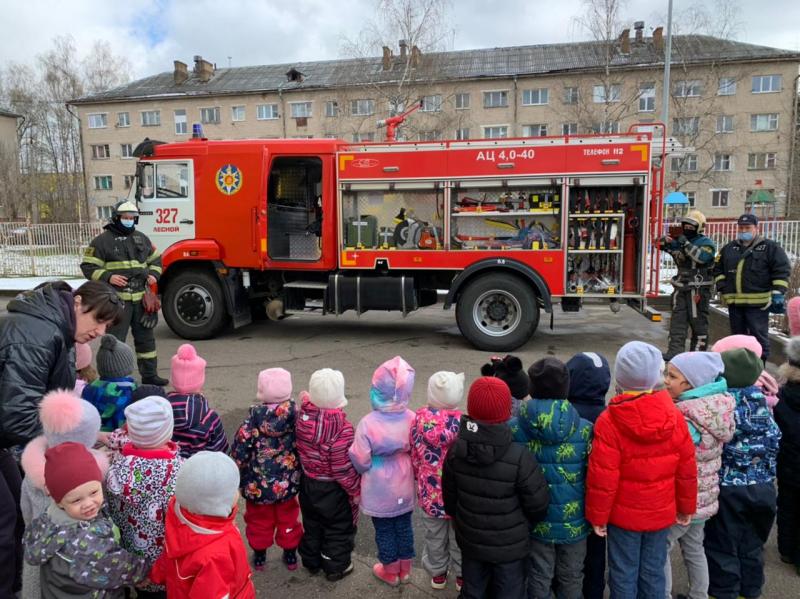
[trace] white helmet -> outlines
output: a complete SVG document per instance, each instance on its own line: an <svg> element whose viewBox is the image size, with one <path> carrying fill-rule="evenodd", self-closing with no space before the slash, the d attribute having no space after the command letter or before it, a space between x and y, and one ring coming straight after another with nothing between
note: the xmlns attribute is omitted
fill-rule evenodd
<svg viewBox="0 0 800 599"><path fill-rule="evenodd" d="M687 214L682 217L679 222L694 226L698 232L703 230L705 226L706 222L706 217L698 210L690 210Z"/></svg>
<svg viewBox="0 0 800 599"><path fill-rule="evenodd" d="M115 209L116 214L127 213L134 213L138 215L139 211L136 205L129 201L123 201L116 206Z"/></svg>

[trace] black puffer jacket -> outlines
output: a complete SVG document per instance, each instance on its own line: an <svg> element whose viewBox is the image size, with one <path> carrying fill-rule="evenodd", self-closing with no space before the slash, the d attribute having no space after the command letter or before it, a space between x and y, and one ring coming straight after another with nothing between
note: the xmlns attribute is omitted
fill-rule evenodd
<svg viewBox="0 0 800 599"><path fill-rule="evenodd" d="M57 388L70 389L75 385L75 367L74 344L75 316L72 291L66 283L58 282L24 294L8 303L8 313L0 316L0 447L5 448L25 443L42 433L38 415L38 405L44 394Z"/></svg>
<svg viewBox="0 0 800 599"><path fill-rule="evenodd" d="M530 526L544 518L549 502L548 486L542 471L532 454L521 445L512 442L511 430L507 424L482 424L462 415L459 436L448 453L443 470L443 498L446 513L454 518L457 541L464 555L472 559L493 563L507 563L525 558L528 554Z"/></svg>
<svg viewBox="0 0 800 599"><path fill-rule="evenodd" d="M782 433L777 461L777 474L779 481L800 487L800 368L785 363L781 368L781 374L788 380L778 393L779 401L774 410L774 417Z"/></svg>

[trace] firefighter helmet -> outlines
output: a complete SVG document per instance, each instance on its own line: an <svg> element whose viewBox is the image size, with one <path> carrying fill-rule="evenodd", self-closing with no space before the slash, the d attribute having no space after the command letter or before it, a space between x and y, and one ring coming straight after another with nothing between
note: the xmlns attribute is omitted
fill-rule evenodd
<svg viewBox="0 0 800 599"><path fill-rule="evenodd" d="M115 213L118 215L122 213L134 213L137 215L139 214L139 210L135 204L129 201L123 201L115 206Z"/></svg>
<svg viewBox="0 0 800 599"><path fill-rule="evenodd" d="M694 226L698 232L702 231L704 229L706 222L706 217L698 210L691 210L680 219L681 224L685 224Z"/></svg>

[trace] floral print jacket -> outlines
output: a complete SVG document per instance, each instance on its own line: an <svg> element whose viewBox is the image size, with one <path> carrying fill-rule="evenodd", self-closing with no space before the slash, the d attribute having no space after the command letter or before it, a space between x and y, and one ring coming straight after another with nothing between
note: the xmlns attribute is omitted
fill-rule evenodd
<svg viewBox="0 0 800 599"><path fill-rule="evenodd" d="M251 407L249 414L235 435L231 451L231 455L239 467L241 478L240 486L242 494L246 500L258 504L269 504L285 502L298 494L301 473L296 444L295 428L297 412L295 403L292 399L276 404L263 404Z"/></svg>
<svg viewBox="0 0 800 599"><path fill-rule="evenodd" d="M412 463L417 484L417 495L419 504L427 516L434 518L449 518L445 513L442 492L442 470L447 452L457 438L460 428L461 411L457 410L438 409L426 406L417 410L411 430Z"/></svg>

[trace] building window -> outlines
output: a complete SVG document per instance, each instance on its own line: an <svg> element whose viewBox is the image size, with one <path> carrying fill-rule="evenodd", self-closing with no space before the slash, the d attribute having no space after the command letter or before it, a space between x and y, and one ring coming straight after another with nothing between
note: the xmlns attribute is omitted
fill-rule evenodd
<svg viewBox="0 0 800 599"><path fill-rule="evenodd" d="M682 81L676 81L673 91L673 95L676 97L699 97L702 92L702 82L699 80L684 80Z"/></svg>
<svg viewBox="0 0 800 599"><path fill-rule="evenodd" d="M134 179L134 175L124 175L124 188L129 190L132 186Z"/></svg>
<svg viewBox="0 0 800 599"><path fill-rule="evenodd" d="M422 104L420 110L424 112L440 112L442 109L442 96L437 94L438 95L433 95L423 96L422 100Z"/></svg>
<svg viewBox="0 0 800 599"><path fill-rule="evenodd" d="M117 115L117 127L123 128L126 127L130 127L130 116L129 112L118 112Z"/></svg>
<svg viewBox="0 0 800 599"><path fill-rule="evenodd" d="M432 130L428 131L420 131L418 137L420 141L437 141L441 139L441 132L437 130Z"/></svg>
<svg viewBox="0 0 800 599"><path fill-rule="evenodd" d="M186 135L188 132L187 119L186 110L184 109L174 110L175 135Z"/></svg>
<svg viewBox="0 0 800 599"><path fill-rule="evenodd" d="M695 207L696 205L696 192L694 191L683 191L684 194L687 198L690 207Z"/></svg>
<svg viewBox="0 0 800 599"><path fill-rule="evenodd" d="M455 93L455 108L459 110L464 110L470 108L470 94L462 92L463 93Z"/></svg>
<svg viewBox="0 0 800 599"><path fill-rule="evenodd" d="M373 99L359 99L351 101L351 116L369 116L374 114L375 110L375 104Z"/></svg>
<svg viewBox="0 0 800 599"><path fill-rule="evenodd" d="M91 145L92 159L98 160L107 159L110 157L110 152L108 144L100 144L96 145Z"/></svg>
<svg viewBox="0 0 800 599"><path fill-rule="evenodd" d="M274 120L278 118L278 104L262 104L257 106L257 120Z"/></svg>
<svg viewBox="0 0 800 599"><path fill-rule="evenodd" d="M125 143L120 145L121 151L121 158L133 158L133 147L131 143Z"/></svg>
<svg viewBox="0 0 800 599"><path fill-rule="evenodd" d="M696 154L687 154L680 157L672 157L671 170L674 173L684 173L697 172L698 161Z"/></svg>
<svg viewBox="0 0 800 599"><path fill-rule="evenodd" d="M751 89L752 93L773 93L781 91L782 83L782 77L779 75L765 75L761 76L752 76L752 85Z"/></svg>
<svg viewBox="0 0 800 599"><path fill-rule="evenodd" d="M727 77L725 78L720 78L718 85L717 95L724 96L735 95L736 91L736 79L731 77Z"/></svg>
<svg viewBox="0 0 800 599"><path fill-rule="evenodd" d="M291 118L308 118L312 116L312 102L289 102Z"/></svg>
<svg viewBox="0 0 800 599"><path fill-rule="evenodd" d="M771 170L776 168L776 160L777 154L773 152L767 153L752 153L748 154L748 170Z"/></svg>
<svg viewBox="0 0 800 599"><path fill-rule="evenodd" d="M246 121L246 109L244 105L240 105L238 106L232 106L231 111L232 121L237 122Z"/></svg>
<svg viewBox="0 0 800 599"><path fill-rule="evenodd" d="M598 123L594 123L592 126L592 133L597 134L610 134L619 133L619 121L603 121Z"/></svg>
<svg viewBox="0 0 800 599"><path fill-rule="evenodd" d="M562 123L562 135L578 135L578 123Z"/></svg>
<svg viewBox="0 0 800 599"><path fill-rule="evenodd" d="M331 101L326 101L324 111L325 117L338 117L339 115L338 102L334 100L329 100Z"/></svg>
<svg viewBox="0 0 800 599"><path fill-rule="evenodd" d="M608 86L598 85L593 86L593 103L613 103L620 102L621 98L621 84L613 84Z"/></svg>
<svg viewBox="0 0 800 599"><path fill-rule="evenodd" d="M713 171L733 171L733 159L731 154L723 153L716 153L714 157L714 162Z"/></svg>
<svg viewBox="0 0 800 599"><path fill-rule="evenodd" d="M374 141L374 132L367 132L363 133L357 133L353 134L353 142L370 142Z"/></svg>
<svg viewBox="0 0 800 599"><path fill-rule="evenodd" d="M150 111L141 111L141 126L160 126L160 110L154 110Z"/></svg>
<svg viewBox="0 0 800 599"><path fill-rule="evenodd" d="M469 128L460 128L455 131L455 140L466 140L470 139L470 132Z"/></svg>
<svg viewBox="0 0 800 599"><path fill-rule="evenodd" d="M487 126L483 128L484 138L489 139L499 139L508 137L508 126L504 125L500 126Z"/></svg>
<svg viewBox="0 0 800 599"><path fill-rule="evenodd" d="M712 196L712 200L711 205L715 208L719 208L728 207L729 194L729 190L725 189L715 189L711 190Z"/></svg>
<svg viewBox="0 0 800 599"><path fill-rule="evenodd" d="M542 137L547 136L547 124L534 124L532 125L527 125L523 126L523 137Z"/></svg>
<svg viewBox="0 0 800 599"><path fill-rule="evenodd" d="M94 176L94 190L112 190L112 175L102 175L100 176Z"/></svg>
<svg viewBox="0 0 800 599"><path fill-rule="evenodd" d="M508 91L487 91L483 93L483 102L484 108L489 108L508 107Z"/></svg>
<svg viewBox="0 0 800 599"><path fill-rule="evenodd" d="M769 113L767 114L755 114L751 115L751 132L776 131L778 127L778 113Z"/></svg>
<svg viewBox="0 0 800 599"><path fill-rule="evenodd" d="M537 105L546 105L549 101L549 90L546 88L535 89L523 90L522 97L522 105L526 106Z"/></svg>
<svg viewBox="0 0 800 599"><path fill-rule="evenodd" d="M569 105L574 105L578 103L579 99L579 87L564 87L563 103Z"/></svg>
<svg viewBox="0 0 800 599"><path fill-rule="evenodd" d="M114 211L114 206L96 206L97 219L101 221L110 220Z"/></svg>
<svg viewBox="0 0 800 599"><path fill-rule="evenodd" d="M220 124L220 111L219 107L211 107L207 108L200 108L200 117L201 123L206 124Z"/></svg>
<svg viewBox="0 0 800 599"><path fill-rule="evenodd" d="M721 115L717 117L716 126L716 133L733 133L733 115Z"/></svg>
<svg viewBox="0 0 800 599"><path fill-rule="evenodd" d="M693 135L699 133L699 117L686 117L682 118L677 118L673 120L673 134L682 135Z"/></svg>
<svg viewBox="0 0 800 599"><path fill-rule="evenodd" d="M647 83L642 83L639 88L639 112L655 112L655 83L649 82Z"/></svg>
<svg viewBox="0 0 800 599"><path fill-rule="evenodd" d="M91 114L87 115L89 129L106 128L107 126L107 113L99 113L97 114Z"/></svg>

